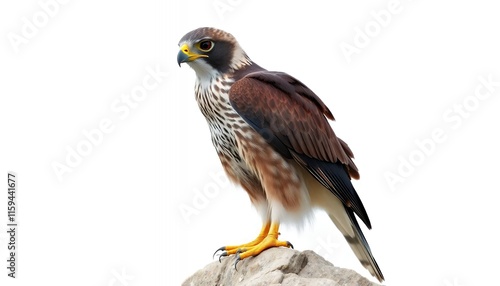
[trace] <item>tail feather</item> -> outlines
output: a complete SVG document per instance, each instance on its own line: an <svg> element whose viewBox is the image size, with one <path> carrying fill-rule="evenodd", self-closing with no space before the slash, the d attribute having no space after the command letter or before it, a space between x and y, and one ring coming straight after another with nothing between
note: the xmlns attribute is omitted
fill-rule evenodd
<svg viewBox="0 0 500 286"><path fill-rule="evenodd" d="M352 210L345 206L344 207L347 218L344 216L337 216L333 214L329 214L330 218L337 226L344 236L346 240L357 257L362 265L375 277L381 282L385 279L373 255L366 239L360 227ZM346 221L340 221L348 219L350 222L351 229L346 229L345 226L347 225Z"/></svg>
<svg viewBox="0 0 500 286"><path fill-rule="evenodd" d="M307 170L302 168L298 164L296 167L301 173L309 192L311 207L323 209L329 216L348 242L351 248L363 266L375 277L381 282L385 279L375 259L372 254L369 246L361 230L354 212L335 195L335 193L326 188L314 175Z"/></svg>

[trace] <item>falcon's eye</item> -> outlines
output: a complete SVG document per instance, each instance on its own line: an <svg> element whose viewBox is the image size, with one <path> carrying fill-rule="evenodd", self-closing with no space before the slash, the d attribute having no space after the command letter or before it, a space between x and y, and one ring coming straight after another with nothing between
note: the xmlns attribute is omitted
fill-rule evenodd
<svg viewBox="0 0 500 286"><path fill-rule="evenodd" d="M209 52L214 47L214 43L210 40L204 40L200 42L199 42L198 46L201 51L205 52Z"/></svg>

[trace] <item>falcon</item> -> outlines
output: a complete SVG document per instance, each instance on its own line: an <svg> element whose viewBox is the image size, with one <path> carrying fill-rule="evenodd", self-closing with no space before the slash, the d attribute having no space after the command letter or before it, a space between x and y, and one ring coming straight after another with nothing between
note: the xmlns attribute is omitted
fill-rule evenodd
<svg viewBox="0 0 500 286"><path fill-rule="evenodd" d="M268 248L277 247L293 247L290 242L278 240L280 223L300 223L315 209L323 209L343 235L362 265L379 281L383 281L384 277L359 226L355 214L371 230L371 224L366 211L350 180L359 178L358 170L353 161L353 153L345 142L336 136L328 121L335 118L321 99L303 83L286 73L266 70L252 61L231 34L215 28L204 27L193 30L182 37L179 43L180 50L177 56L177 63L187 63L196 73L195 96L198 105L208 124L213 144L227 176L247 192L253 205L262 218L263 225L258 236L246 244L223 246L217 250L221 257L236 255L235 267L240 260L257 255Z"/></svg>

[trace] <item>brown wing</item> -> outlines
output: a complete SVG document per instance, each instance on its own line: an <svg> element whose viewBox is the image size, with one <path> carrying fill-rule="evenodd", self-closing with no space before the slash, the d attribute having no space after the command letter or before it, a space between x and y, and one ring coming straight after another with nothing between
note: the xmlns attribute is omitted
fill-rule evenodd
<svg viewBox="0 0 500 286"><path fill-rule="evenodd" d="M337 138L326 118L333 120L333 116L321 99L302 83L288 74L279 72L259 71L247 75L234 83L229 92L230 101L233 107L244 120L250 125L276 150L284 157L294 159L305 168L321 183L338 197L345 205L351 209L370 227L370 223L363 205L350 181L351 177L356 179L360 177L358 171L352 160L353 155L346 143Z"/></svg>

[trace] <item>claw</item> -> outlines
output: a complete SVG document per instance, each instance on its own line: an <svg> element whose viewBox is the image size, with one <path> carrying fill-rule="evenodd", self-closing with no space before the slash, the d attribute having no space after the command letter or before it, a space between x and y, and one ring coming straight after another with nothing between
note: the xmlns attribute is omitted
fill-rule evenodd
<svg viewBox="0 0 500 286"><path fill-rule="evenodd" d="M239 245L235 245L225 246L217 249L213 255L213 259L219 253L219 262L221 262L222 257L233 256L231 255L235 254L236 258L234 262L234 268L237 272L237 265L240 260L243 260L249 257L256 256L267 249L274 247L285 247L294 248L292 244L288 241L282 241L278 240L278 236L282 233L279 232L279 222L271 222L269 221L264 223L260 232L256 239L247 243Z"/></svg>
<svg viewBox="0 0 500 286"><path fill-rule="evenodd" d="M241 259L239 254L238 254L234 263L234 268L237 272L237 264Z"/></svg>
<svg viewBox="0 0 500 286"><path fill-rule="evenodd" d="M224 251L219 255L219 261L221 264L221 257L225 257L229 255L226 253L228 252Z"/></svg>
<svg viewBox="0 0 500 286"><path fill-rule="evenodd" d="M223 251L225 250L225 246L224 246L222 247L221 247L215 251L213 255L213 259L214 259L216 254L218 253L216 252ZM219 259L220 261L220 258Z"/></svg>

